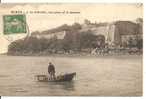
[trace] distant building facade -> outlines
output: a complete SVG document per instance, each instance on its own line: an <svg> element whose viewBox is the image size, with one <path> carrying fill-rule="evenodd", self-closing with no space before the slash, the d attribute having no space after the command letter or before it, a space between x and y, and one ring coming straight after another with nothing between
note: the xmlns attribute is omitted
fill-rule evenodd
<svg viewBox="0 0 146 99"><path fill-rule="evenodd" d="M114 37L115 35L114 39L115 37L115 43L120 44L127 42L129 39L136 39L134 40L138 39L142 39L143 35L142 28L143 27L138 24L130 21L117 21L114 23L116 28L115 29Z"/></svg>
<svg viewBox="0 0 146 99"><path fill-rule="evenodd" d="M75 31L72 33L69 32L64 30L65 31L60 31L52 33L32 33L31 37L32 36L34 36L38 38L45 38L49 39L55 37L57 37L57 39L64 39L65 35L66 37L70 37L74 39L72 40L76 40L76 39L78 35L78 33L90 31L90 33L91 33L97 36L97 41L99 37L103 37L104 35L104 43L106 43L110 45L121 45L126 42L130 39L132 38L133 39L142 39L143 37L143 26L141 22L139 25L139 23L128 21L117 21L110 23L91 23L90 21L86 20L85 20L84 24L81 25L81 29L79 31ZM100 40L99 38L99 41L102 41L103 43L103 40ZM69 36L66 35L71 35ZM97 42L98 43L99 43L98 41Z"/></svg>
<svg viewBox="0 0 146 99"><path fill-rule="evenodd" d="M88 22L88 25L87 22L82 25L82 30L81 28L80 32L89 31L93 31L91 32L95 35L103 35L105 38L105 42L109 44L114 44L119 45L123 43L123 42L127 42L130 38L136 39L139 38L137 39L142 39L143 36L141 35L143 34L142 29L142 25L140 25L136 23L129 21L117 21L112 23L98 24L93 24Z"/></svg>
<svg viewBox="0 0 146 99"><path fill-rule="evenodd" d="M39 38L44 38L49 39L55 37L58 39L64 39L65 35L66 35L66 31L59 31L61 32L49 33L32 33L32 35L30 36L34 37L32 36Z"/></svg>
<svg viewBox="0 0 146 99"><path fill-rule="evenodd" d="M104 24L99 25L97 24L84 24L83 23L82 28L80 32L89 31L93 32L91 33L97 36L99 35L103 35L105 38L105 43L109 43L114 42L114 37L115 29L115 25L113 24L106 23Z"/></svg>

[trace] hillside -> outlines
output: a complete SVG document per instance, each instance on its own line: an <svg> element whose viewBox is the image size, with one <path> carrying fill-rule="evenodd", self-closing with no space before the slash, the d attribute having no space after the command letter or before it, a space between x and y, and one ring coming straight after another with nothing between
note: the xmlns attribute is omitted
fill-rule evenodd
<svg viewBox="0 0 146 99"><path fill-rule="evenodd" d="M62 53L78 52L82 52L91 53L92 50L96 48L100 49L99 51L106 48L110 48L110 46L107 41L106 43L105 41L106 39L103 34L99 32L101 31L95 31L100 34L96 35L93 35L96 33L93 33L92 28L94 28L98 30L102 29L106 29L109 23L94 23L87 22L86 27L89 28L85 31L82 31L84 27L83 26L82 24L76 23L75 23L71 25L64 24L58 27L51 29L46 30L41 32L33 32L31 36L26 38L23 40L18 40L11 43L8 47L8 54L21 54L25 53L29 55L30 54L43 53L47 54L56 53ZM135 35L139 34L142 35L142 26L139 25L139 24L129 21L118 21L111 23L115 26L115 30L112 35L116 35L114 36L115 38L117 34L118 36L117 40L118 39L119 39L121 35ZM142 40L143 39L139 38L135 41L136 40L132 39L129 38L126 45L118 44L118 46L114 46L115 48L119 46L127 48L136 47L141 49L142 47ZM42 38L37 38L36 34L37 35L49 35L53 33L61 32L62 31L66 31L63 39L57 39L56 35L55 35L50 38L40 37ZM101 28L99 27L104 27L105 25L105 28Z"/></svg>

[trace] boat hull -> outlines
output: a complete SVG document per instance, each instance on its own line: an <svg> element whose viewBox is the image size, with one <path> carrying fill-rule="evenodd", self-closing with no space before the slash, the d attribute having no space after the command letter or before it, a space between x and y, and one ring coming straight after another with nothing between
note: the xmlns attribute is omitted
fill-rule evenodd
<svg viewBox="0 0 146 99"><path fill-rule="evenodd" d="M72 81L75 75L76 75L75 71L74 73L70 73L62 75L57 76L55 79L51 79L47 76L49 75L38 75L36 76L38 81L43 82L59 82Z"/></svg>

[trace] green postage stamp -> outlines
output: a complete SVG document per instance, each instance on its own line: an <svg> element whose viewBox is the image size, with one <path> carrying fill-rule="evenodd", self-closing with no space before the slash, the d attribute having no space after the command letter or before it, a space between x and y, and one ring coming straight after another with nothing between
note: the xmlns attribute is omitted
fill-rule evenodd
<svg viewBox="0 0 146 99"><path fill-rule="evenodd" d="M22 33L26 33L26 19L25 15L4 15L3 18L3 22L4 26L3 24L4 28L3 27L4 34L15 34Z"/></svg>

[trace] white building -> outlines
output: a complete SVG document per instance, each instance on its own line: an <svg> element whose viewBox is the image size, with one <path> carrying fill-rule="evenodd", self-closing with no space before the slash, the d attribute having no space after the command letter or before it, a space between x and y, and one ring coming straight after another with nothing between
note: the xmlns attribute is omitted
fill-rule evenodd
<svg viewBox="0 0 146 99"><path fill-rule="evenodd" d="M91 24L93 25L83 25L83 26L80 32L91 31L93 31L91 32L95 35L103 35L105 38L105 42L110 43L114 42L114 37L115 29L115 25L113 24L109 24L98 26Z"/></svg>
<svg viewBox="0 0 146 99"><path fill-rule="evenodd" d="M32 32L32 36L34 36L38 38L45 38L49 39L55 37L57 37L57 39L64 39L65 35L66 35L66 31L60 31L62 32L49 33L41 33L33 34Z"/></svg>

